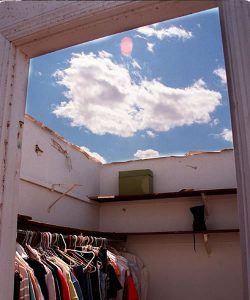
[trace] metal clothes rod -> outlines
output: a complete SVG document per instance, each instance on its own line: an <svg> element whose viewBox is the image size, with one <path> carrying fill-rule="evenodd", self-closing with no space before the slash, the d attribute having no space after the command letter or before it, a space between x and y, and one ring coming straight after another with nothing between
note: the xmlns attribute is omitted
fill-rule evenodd
<svg viewBox="0 0 250 300"><path fill-rule="evenodd" d="M38 231L47 231L53 233L61 233L67 235L74 234L78 235L82 233L84 235L99 237L107 238L111 241L126 241L127 236L125 235L127 234L120 233L104 232L87 230L79 228L77 228L62 226L34 221L31 216L18 215L17 229L27 230Z"/></svg>

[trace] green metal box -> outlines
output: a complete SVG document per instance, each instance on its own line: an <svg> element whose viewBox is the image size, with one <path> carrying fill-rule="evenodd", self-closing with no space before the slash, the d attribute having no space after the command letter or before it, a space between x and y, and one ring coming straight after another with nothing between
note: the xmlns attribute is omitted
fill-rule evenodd
<svg viewBox="0 0 250 300"><path fill-rule="evenodd" d="M146 194L153 193L153 174L151 170L147 169L146 169L141 170L121 171L119 173L119 194L122 195L129 195Z"/></svg>

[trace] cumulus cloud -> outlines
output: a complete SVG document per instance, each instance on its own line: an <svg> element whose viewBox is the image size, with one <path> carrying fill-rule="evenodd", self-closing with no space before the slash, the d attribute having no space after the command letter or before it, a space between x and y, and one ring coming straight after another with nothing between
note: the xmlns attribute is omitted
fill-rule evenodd
<svg viewBox="0 0 250 300"><path fill-rule="evenodd" d="M147 42L147 49L148 51L153 53L154 51L154 49L155 43L153 43Z"/></svg>
<svg viewBox="0 0 250 300"><path fill-rule="evenodd" d="M226 128L218 135L226 141L231 143L233 142L232 131L232 130Z"/></svg>
<svg viewBox="0 0 250 300"><path fill-rule="evenodd" d="M133 136L137 132L142 130L167 131L178 126L190 125L196 123L209 123L211 119L210 114L214 112L218 105L220 105L221 93L208 89L204 81L200 79L189 86L185 88L173 88L161 83L159 79L148 80L143 78L138 82L133 81L127 68L123 65L113 62L112 54L102 51L97 54L91 53L87 54L83 53L77 54L73 54L69 62L69 67L63 70L57 70L54 75L58 84L62 85L66 90L64 94L65 100L53 108L53 113L58 117L63 117L68 118L71 122L71 126L75 126L84 127L93 133L98 135L111 134L126 137Z"/></svg>
<svg viewBox="0 0 250 300"><path fill-rule="evenodd" d="M88 154L93 157L100 161L100 162L104 164L105 162L106 164L106 161L101 155L96 152L90 152L92 151L88 148L84 146L79 147Z"/></svg>
<svg viewBox="0 0 250 300"><path fill-rule="evenodd" d="M226 84L227 82L226 72L224 68L217 68L219 69L216 69L213 71L213 75L214 74L220 78L222 84Z"/></svg>
<svg viewBox="0 0 250 300"><path fill-rule="evenodd" d="M160 157L160 153L157 151L152 149L149 149L145 150L137 150L137 151L134 155L135 158L138 159L142 159L155 158Z"/></svg>
<svg viewBox="0 0 250 300"><path fill-rule="evenodd" d="M178 38L184 40L190 39L193 36L191 31L187 31L187 30L181 27L171 26L167 28L161 28L157 29L157 24L153 25L155 26L152 25L141 27L137 29L137 32L147 37L155 37L160 40L162 40L165 38Z"/></svg>

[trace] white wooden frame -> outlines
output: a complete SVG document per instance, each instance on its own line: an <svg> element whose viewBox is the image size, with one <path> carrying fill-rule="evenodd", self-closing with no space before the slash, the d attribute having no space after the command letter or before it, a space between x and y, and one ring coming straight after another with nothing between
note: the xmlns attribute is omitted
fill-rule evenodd
<svg viewBox="0 0 250 300"><path fill-rule="evenodd" d="M0 260L1 271L0 276L0 299L8 300L12 298L17 209L20 157L19 141L21 133L21 122L24 116L29 59L36 56L47 53L100 37L152 23L181 16L219 6L229 90L236 162L239 197L239 207L244 286L244 299L250 299L250 186L250 123L250 34L250 3L245 0L170 0L166 1L42 1L4 2L0 3L0 136Z"/></svg>

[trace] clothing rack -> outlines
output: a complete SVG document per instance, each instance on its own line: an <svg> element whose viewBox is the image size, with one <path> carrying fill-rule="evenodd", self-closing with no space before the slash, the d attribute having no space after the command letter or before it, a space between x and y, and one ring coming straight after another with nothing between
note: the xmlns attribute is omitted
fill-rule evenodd
<svg viewBox="0 0 250 300"><path fill-rule="evenodd" d="M33 221L31 217L22 215L18 215L18 223L14 278L14 300L25 299L29 300L50 299L78 300L123 299L129 295L134 297L125 299L146 300L146 288L147 280L142 262L134 255L130 253L120 253L114 248L107 243L107 238L103 237L103 233L94 231L90 231L54 225Z"/></svg>
<svg viewBox="0 0 250 300"><path fill-rule="evenodd" d="M48 231L52 233L60 233L66 235L71 235L75 234L78 235L82 233L83 234L89 236L101 237L106 238L111 242L122 241L126 241L127 235L122 233L103 232L86 230L82 229L63 226L60 226L51 224L39 222L32 220L32 217L18 214L17 230L18 229L24 230L39 231Z"/></svg>

